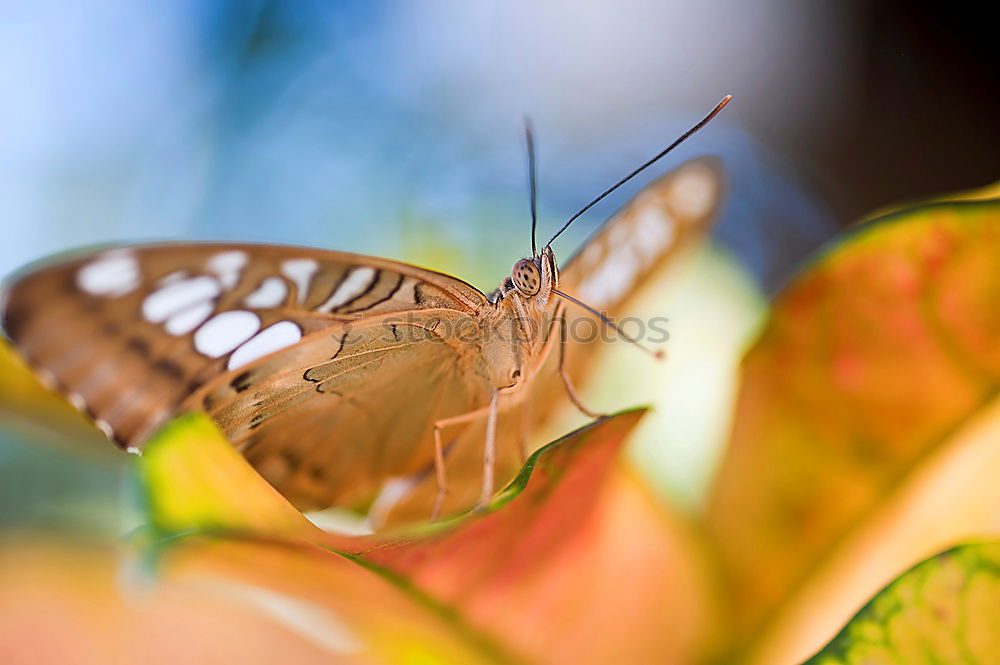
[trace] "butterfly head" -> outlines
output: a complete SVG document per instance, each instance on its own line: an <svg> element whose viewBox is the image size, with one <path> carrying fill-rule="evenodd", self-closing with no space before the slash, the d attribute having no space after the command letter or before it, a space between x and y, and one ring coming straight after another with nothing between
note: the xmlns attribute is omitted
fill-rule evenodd
<svg viewBox="0 0 1000 665"><path fill-rule="evenodd" d="M552 290L558 286L558 269L551 248L545 247L539 254L531 258L520 259L513 266L510 278L504 280L500 290L502 296L515 292L524 300L538 299L542 303L546 302Z"/></svg>
<svg viewBox="0 0 1000 665"><path fill-rule="evenodd" d="M537 259L520 259L513 267L511 279L514 286L524 297L531 297L537 294L541 288L541 273L540 262L536 263Z"/></svg>
<svg viewBox="0 0 1000 665"><path fill-rule="evenodd" d="M558 285L558 268L551 248L545 247L535 256L518 260L513 266L509 277L504 278L498 289L489 296L490 301L495 304L511 296L517 296L522 303L532 303L543 308Z"/></svg>

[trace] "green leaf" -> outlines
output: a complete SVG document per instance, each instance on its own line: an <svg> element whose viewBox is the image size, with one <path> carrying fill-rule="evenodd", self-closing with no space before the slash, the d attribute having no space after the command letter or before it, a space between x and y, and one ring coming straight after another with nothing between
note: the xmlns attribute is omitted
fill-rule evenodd
<svg viewBox="0 0 1000 665"><path fill-rule="evenodd" d="M870 601L824 649L808 661L805 665L873 665L905 663L909 665L938 665L942 663L991 663L1000 657L1000 543L962 545L918 564L889 585Z"/></svg>

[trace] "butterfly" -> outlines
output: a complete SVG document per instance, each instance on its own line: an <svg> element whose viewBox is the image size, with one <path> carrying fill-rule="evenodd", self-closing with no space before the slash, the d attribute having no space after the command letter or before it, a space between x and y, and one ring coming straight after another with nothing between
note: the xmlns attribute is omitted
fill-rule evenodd
<svg viewBox="0 0 1000 665"><path fill-rule="evenodd" d="M585 206L539 249L536 244L536 195L533 140L527 130L532 218L532 256L518 260L497 288L488 294L455 277L406 263L337 251L264 244L153 244L92 251L17 275L7 286L0 321L7 338L43 381L63 395L121 448L137 454L154 431L184 410L204 410L263 477L302 510L343 506L387 516L439 515L490 500L498 476L511 477L525 457L525 433L562 393L587 415L596 415L579 400L572 384L586 372L586 344L567 335L571 318L594 315L616 330L611 315L675 254L702 237L716 214L724 185L719 162L708 158L693 160L653 182L599 229L565 265L558 266L551 243L580 215L706 124L731 99L727 96L709 115L656 156Z"/></svg>

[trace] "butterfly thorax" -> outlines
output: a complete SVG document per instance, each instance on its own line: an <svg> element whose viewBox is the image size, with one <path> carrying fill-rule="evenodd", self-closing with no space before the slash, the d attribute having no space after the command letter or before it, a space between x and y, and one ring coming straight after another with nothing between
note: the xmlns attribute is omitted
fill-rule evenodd
<svg viewBox="0 0 1000 665"><path fill-rule="evenodd" d="M553 291L558 285L558 267L551 249L546 246L539 255L517 261L512 268L511 276L505 278L489 298L496 310L488 319L484 337L484 359L489 373L496 387L513 390L529 379L548 350L552 325L559 310Z"/></svg>

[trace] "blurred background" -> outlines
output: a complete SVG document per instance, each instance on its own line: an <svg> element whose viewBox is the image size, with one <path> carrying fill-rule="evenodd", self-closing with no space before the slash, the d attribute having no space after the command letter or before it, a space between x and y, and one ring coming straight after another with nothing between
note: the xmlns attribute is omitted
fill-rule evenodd
<svg viewBox="0 0 1000 665"><path fill-rule="evenodd" d="M0 276L47 254L94 243L165 239L234 239L314 245L410 260L455 274L488 291L530 247L522 118L530 115L538 138L541 228L548 230L701 117L727 92L736 99L712 124L658 167L591 212L556 244L562 257L645 182L684 159L707 153L722 155L732 179L731 196L715 236L716 248L658 302L673 322L671 381L653 386L669 409L633 455L661 490L695 507L722 441L739 357L764 308L764 302L811 252L847 224L885 205L988 184L1000 173L1000 124L996 120L1000 72L993 25L966 3L759 0L591 2L564 0L373 2L187 0L165 3L101 0L80 4L42 0L30 3L0 2ZM100 521L102 502L115 502L121 456L77 457L40 448L30 428L6 426L0 430L0 523ZM606 392L622 389L608 378Z"/></svg>

